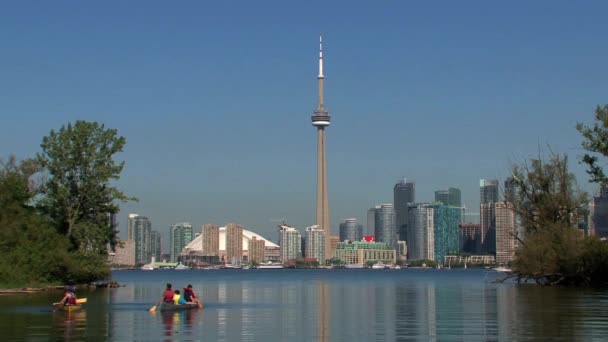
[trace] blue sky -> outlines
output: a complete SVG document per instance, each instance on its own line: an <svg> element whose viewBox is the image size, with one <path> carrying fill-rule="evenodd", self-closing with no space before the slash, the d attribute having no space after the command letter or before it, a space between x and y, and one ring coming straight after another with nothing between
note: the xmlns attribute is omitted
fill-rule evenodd
<svg viewBox="0 0 608 342"><path fill-rule="evenodd" d="M582 153L576 122L591 122L595 105L608 103L608 78L605 16L607 2L523 1L499 2L477 1L388 2L338 1L334 2L240 1L212 2L111 1L95 4L56 1L0 3L0 156L34 157L44 134L76 119L101 121L127 138L126 150L117 157L127 163L118 186L141 201L123 206L120 221L123 238L129 211L146 215L166 239L169 224L185 221L195 224L237 222L275 241L277 218L301 228L315 223L316 135L309 118L317 103L317 55L319 31L324 35L326 105L333 119L327 133L328 176L332 230L337 233L338 222L353 216L365 221L366 209L375 204L392 202L392 185L403 176L416 181L416 200L431 201L435 190L452 186L461 188L465 204L477 212L480 178L505 178L510 164L536 155L548 143L554 151L570 155L572 168L584 190L594 191L577 159Z"/></svg>

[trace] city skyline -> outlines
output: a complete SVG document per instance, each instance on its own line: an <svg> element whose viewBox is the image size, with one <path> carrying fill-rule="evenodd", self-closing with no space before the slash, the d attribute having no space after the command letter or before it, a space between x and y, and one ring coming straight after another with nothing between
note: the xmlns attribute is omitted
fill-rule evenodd
<svg viewBox="0 0 608 342"><path fill-rule="evenodd" d="M452 187L461 189L463 204L476 213L479 209L479 179L498 179L500 184L507 178L509 164L536 156L549 143L555 152L568 153L580 186L592 193L597 192L576 160L582 153L575 122L592 122L594 106L605 103L608 89L604 57L608 48L597 43L603 40L602 14L608 8L604 3L565 4L515 2L498 6L478 1L465 4L396 4L386 7L354 2L347 10L338 4L324 4L320 13L318 3L265 5L183 4L169 7L153 2L142 8L133 4L80 7L62 1L34 6L23 4L4 5L0 20L0 35L3 39L0 87L1 92L0 159L13 153L19 158L34 157L45 134L77 119L103 122L127 138L126 150L116 158L127 162L118 187L141 201L123 205L118 220L121 239L126 237L128 212L146 216L166 242L171 223L189 221L197 231L205 223L236 222L276 241L276 220L286 219L288 223L301 229L315 223L315 152L308 113L315 108L316 38L321 30L326 41L328 92L336 122L327 145L331 234L337 234L339 223L350 217L364 223L369 207L392 202L392 186L402 177L416 181L417 202L431 202L435 191Z"/></svg>

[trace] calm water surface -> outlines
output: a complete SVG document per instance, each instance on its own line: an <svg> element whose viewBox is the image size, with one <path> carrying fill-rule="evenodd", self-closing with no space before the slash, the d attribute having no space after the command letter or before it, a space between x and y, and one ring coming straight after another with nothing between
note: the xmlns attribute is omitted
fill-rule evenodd
<svg viewBox="0 0 608 342"><path fill-rule="evenodd" d="M79 291L78 296L89 298L85 310L77 313L54 313L48 304L61 298L61 292L40 294L0 296L0 335L3 341L49 341L60 340L83 341L342 341L594 341L608 340L608 291L554 288L490 283L499 275L485 270L226 270L204 271L114 271L113 278L126 286L116 289L98 289L88 292ZM147 310L158 300L166 282L172 282L177 289L191 283L204 302L204 310L172 313L151 313Z"/></svg>

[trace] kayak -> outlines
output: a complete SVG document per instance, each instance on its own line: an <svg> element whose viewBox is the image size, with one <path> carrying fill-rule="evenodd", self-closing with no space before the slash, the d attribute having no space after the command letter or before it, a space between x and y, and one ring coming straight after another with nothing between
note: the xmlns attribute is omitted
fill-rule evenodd
<svg viewBox="0 0 608 342"><path fill-rule="evenodd" d="M53 303L54 311L75 312L73 311L77 311L80 310L82 307L82 305L65 305L61 303L55 303L54 305Z"/></svg>
<svg viewBox="0 0 608 342"><path fill-rule="evenodd" d="M162 312L163 311L176 311L183 310L198 309L198 305L196 303L188 304L176 304L166 303L162 302L158 307L158 310Z"/></svg>

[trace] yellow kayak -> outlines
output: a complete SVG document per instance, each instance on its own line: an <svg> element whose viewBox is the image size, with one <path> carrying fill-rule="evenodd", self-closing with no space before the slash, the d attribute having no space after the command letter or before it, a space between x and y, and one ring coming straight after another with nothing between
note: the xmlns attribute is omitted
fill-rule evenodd
<svg viewBox="0 0 608 342"><path fill-rule="evenodd" d="M82 304L86 303L88 299L84 298L81 298L77 299L77 304L69 305L65 305L62 303L53 303L53 305L54 311L58 311L73 312L82 309Z"/></svg>

